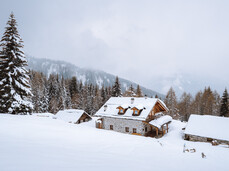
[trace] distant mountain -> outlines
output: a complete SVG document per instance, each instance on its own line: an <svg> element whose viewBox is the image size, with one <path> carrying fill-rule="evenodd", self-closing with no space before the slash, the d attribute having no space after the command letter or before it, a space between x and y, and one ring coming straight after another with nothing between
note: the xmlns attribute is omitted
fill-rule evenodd
<svg viewBox="0 0 229 171"><path fill-rule="evenodd" d="M165 77L167 76L162 76L157 78L155 77L151 80L151 84L155 87L155 91L163 92L165 95L170 87L172 87L175 91L178 98L179 99L183 93L184 92L191 93L192 96L195 97L196 93L201 90L203 92L204 88L210 86L213 91L216 90L221 96L226 86L227 88L228 86L228 79L220 79L222 78L216 76L199 74L200 75L184 73L181 73L177 74L172 75L174 76Z"/></svg>
<svg viewBox="0 0 229 171"><path fill-rule="evenodd" d="M66 78L70 78L74 76L76 76L78 80L81 80L84 84L85 82L89 83L96 84L102 87L102 85L107 86L112 86L115 81L115 76L111 74L102 71L83 68L81 68L67 62L61 61L57 61L48 59L29 57L27 57L28 61L28 69L29 69L37 71L44 73L47 77L51 74L57 74L62 75ZM121 78L119 78L123 92L124 91L132 84L135 89L137 87L137 83L132 82L128 80ZM143 92L145 94L149 97L157 95L162 98L164 98L164 95L152 90L145 88L140 85Z"/></svg>

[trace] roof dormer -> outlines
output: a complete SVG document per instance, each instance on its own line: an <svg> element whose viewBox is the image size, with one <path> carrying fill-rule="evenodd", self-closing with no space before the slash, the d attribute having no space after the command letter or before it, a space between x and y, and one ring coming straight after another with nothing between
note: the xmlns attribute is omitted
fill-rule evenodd
<svg viewBox="0 0 229 171"><path fill-rule="evenodd" d="M138 105L138 106L132 108L131 110L133 110L133 114L131 115L135 116L139 116L141 113L143 109L146 109L142 106Z"/></svg>
<svg viewBox="0 0 229 171"><path fill-rule="evenodd" d="M120 110L119 111L118 114L122 115L125 114L126 110L130 107L127 105L121 105L123 106L119 106L116 108Z"/></svg>

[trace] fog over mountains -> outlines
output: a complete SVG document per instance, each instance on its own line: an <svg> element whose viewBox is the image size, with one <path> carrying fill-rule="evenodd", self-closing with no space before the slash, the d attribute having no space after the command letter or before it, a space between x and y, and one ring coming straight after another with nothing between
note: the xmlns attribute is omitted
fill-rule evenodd
<svg viewBox="0 0 229 171"><path fill-rule="evenodd" d="M27 55L28 63L28 69L29 69L37 71L44 73L47 77L51 74L58 74L64 76L65 78L69 78L75 76L76 76L78 80L82 81L84 83L91 83L95 85L96 84L101 87L102 85L107 86L112 86L115 81L115 75L110 74L103 71L90 69L82 68L76 66L67 62L62 61L58 61L42 58L36 58L28 56ZM124 91L132 84L135 90L138 84L128 80L119 77L119 78L123 92ZM164 95L152 90L143 87L139 84L144 94L150 97L155 97L153 96L157 95L162 98L166 97Z"/></svg>

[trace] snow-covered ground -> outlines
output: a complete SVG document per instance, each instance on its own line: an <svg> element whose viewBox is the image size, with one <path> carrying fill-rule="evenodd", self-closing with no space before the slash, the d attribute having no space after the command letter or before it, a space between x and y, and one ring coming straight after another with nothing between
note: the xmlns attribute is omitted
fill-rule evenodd
<svg viewBox="0 0 229 171"><path fill-rule="evenodd" d="M177 121L173 121L170 128L169 133L162 138L158 139L147 137L119 133L107 130L96 129L94 126L94 120L86 123L78 124L71 124L59 119L53 119L52 114L36 114L27 116L0 114L0 171L8 170L19 171L53 170L57 171L62 170L66 171L71 170L90 170L94 171L113 170L117 171L124 170L171 170L177 171L182 170L212 170L225 171L229 169L229 148L222 146L213 146L209 143L189 142L182 139L182 129L186 124ZM195 153L187 152L183 153L184 143L187 149L196 149ZM207 157L202 159L202 151Z"/></svg>

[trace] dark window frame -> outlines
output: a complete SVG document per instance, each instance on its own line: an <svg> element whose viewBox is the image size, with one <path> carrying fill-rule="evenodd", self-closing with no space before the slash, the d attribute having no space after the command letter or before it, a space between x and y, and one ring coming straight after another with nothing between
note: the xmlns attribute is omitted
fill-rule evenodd
<svg viewBox="0 0 229 171"><path fill-rule="evenodd" d="M137 133L137 128L133 128L133 133Z"/></svg>
<svg viewBox="0 0 229 171"><path fill-rule="evenodd" d="M125 127L125 132L129 132L129 127Z"/></svg>

